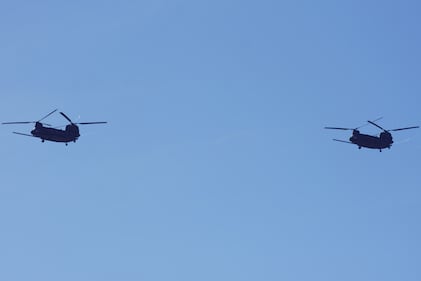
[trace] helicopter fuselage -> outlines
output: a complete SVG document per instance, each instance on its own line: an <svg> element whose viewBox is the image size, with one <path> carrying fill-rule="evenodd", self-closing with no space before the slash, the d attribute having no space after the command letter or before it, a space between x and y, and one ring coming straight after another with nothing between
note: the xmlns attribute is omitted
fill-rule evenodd
<svg viewBox="0 0 421 281"><path fill-rule="evenodd" d="M74 124L67 125L65 130L58 129L54 128L46 127L41 123L36 123L35 128L31 132L32 136L39 138L43 141L47 140L48 141L68 143L69 142L76 142L80 135L78 126Z"/></svg>
<svg viewBox="0 0 421 281"><path fill-rule="evenodd" d="M391 148L393 141L392 136L388 133L381 133L380 136L375 136L364 134L359 133L355 133L350 137L349 141L354 144L355 144L360 148L362 147L374 149L380 149Z"/></svg>

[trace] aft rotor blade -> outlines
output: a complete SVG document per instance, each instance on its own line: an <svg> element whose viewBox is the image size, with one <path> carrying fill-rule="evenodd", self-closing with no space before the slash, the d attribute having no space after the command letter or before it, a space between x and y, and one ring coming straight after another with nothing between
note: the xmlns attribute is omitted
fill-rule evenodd
<svg viewBox="0 0 421 281"><path fill-rule="evenodd" d="M368 124L369 123L384 131L388 131L386 130L372 121L368 120Z"/></svg>
<svg viewBox="0 0 421 281"><path fill-rule="evenodd" d="M107 122L102 121L100 122L84 122L74 123L77 124L83 125L98 124L106 124Z"/></svg>
<svg viewBox="0 0 421 281"><path fill-rule="evenodd" d="M323 127L326 129L342 130L355 130L353 128L349 128L335 127Z"/></svg>
<svg viewBox="0 0 421 281"><path fill-rule="evenodd" d="M37 121L39 122L45 119L51 115L52 114L56 112L58 110L56 109L54 110L39 120Z"/></svg>
<svg viewBox="0 0 421 281"><path fill-rule="evenodd" d="M343 140L335 139L333 139L334 141L346 143L350 144L354 144L352 142Z"/></svg>
<svg viewBox="0 0 421 281"><path fill-rule="evenodd" d="M72 124L74 124L68 116L62 112L59 113L65 118Z"/></svg>
<svg viewBox="0 0 421 281"><path fill-rule="evenodd" d="M413 127L408 127L395 129L389 130L387 131L398 131L412 129L419 128L419 126L411 126Z"/></svg>

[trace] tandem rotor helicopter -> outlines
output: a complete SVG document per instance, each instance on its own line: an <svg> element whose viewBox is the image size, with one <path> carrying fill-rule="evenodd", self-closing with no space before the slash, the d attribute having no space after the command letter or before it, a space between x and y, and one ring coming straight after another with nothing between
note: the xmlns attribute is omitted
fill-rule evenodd
<svg viewBox="0 0 421 281"><path fill-rule="evenodd" d="M375 123L375 121L382 119L380 118L373 121L366 121L370 124L382 130L379 136L375 136L366 134L362 134L358 129L364 126L362 126L352 129L353 128L331 127L325 127L325 129L344 130L351 130L353 131L352 135L349 139L349 141L342 140L336 139L332 139L335 141L358 145L359 150L363 147L373 149L379 149L381 153L381 151L386 148L390 149L393 143L393 138L391 132L412 129L419 128L419 126L414 126L395 129L387 130Z"/></svg>
<svg viewBox="0 0 421 281"><path fill-rule="evenodd" d="M42 142L46 141L59 142L65 143L67 147L69 142L75 142L80 137L78 125L103 124L108 122L82 122L74 123L67 115L62 112L59 113L71 124L66 125L64 130L52 127L48 124L40 122L42 121L57 111L57 108L42 118L37 121L11 122L3 122L2 124L6 125L11 124L26 124L35 123L35 128L28 134L17 132L12 132L15 134L32 137L40 138Z"/></svg>

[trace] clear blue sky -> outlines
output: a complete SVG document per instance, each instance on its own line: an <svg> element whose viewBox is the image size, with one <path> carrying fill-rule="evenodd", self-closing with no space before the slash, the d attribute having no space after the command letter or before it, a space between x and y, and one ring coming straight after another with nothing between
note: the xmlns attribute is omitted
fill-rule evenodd
<svg viewBox="0 0 421 281"><path fill-rule="evenodd" d="M381 152L330 141L334 138L348 139L349 132L323 130L324 126L357 127L367 120L383 116L379 123L386 128L421 125L420 101L421 83L419 78L421 61L420 1L325 0L249 1L232 0L194 1L190 0L100 1L0 1L0 121L36 120L56 108L79 121L109 121L108 125L84 126L78 142L69 146L13 135L12 131L30 132L31 125L1 126L0 251L0 280L17 281L138 281L289 280L340 281L417 281L421 279L420 175L421 130L396 132L393 149ZM47 120L55 125L63 125L67 122L57 114ZM377 135L378 129L368 126L363 131Z"/></svg>

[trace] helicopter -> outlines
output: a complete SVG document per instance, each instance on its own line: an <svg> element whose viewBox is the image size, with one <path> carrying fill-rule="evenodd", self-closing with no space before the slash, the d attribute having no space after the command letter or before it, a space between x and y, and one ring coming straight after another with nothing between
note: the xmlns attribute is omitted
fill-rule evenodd
<svg viewBox="0 0 421 281"><path fill-rule="evenodd" d="M17 124L26 124L35 123L35 128L28 134L17 132L12 132L15 134L32 137L40 138L42 142L48 141L65 143L67 147L69 142L75 142L80 137L79 128L77 125L103 124L108 122L82 122L74 123L65 113L61 112L60 113L70 124L66 125L64 130L56 128L51 127L51 125L40 122L42 121L57 111L56 109L46 115L42 118L36 121L12 122L3 122L2 125Z"/></svg>
<svg viewBox="0 0 421 281"><path fill-rule="evenodd" d="M375 123L374 122L382 118L380 118L373 121L366 121L370 124L378 128L382 131L379 136L376 136L365 134L360 133L359 128L363 127L362 126L352 129L353 128L331 127L325 127L325 129L344 130L352 130L352 135L349 139L349 141L335 139L332 140L357 145L360 150L363 147L373 149L379 149L381 153L381 151L386 148L390 149L393 143L393 138L391 132L419 128L419 126L414 126L394 129L388 130Z"/></svg>

